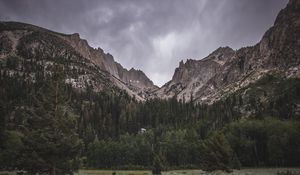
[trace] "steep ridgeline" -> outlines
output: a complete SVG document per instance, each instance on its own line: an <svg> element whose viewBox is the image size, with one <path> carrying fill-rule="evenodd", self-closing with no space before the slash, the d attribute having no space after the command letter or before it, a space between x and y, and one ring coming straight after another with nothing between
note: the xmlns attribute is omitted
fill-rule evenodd
<svg viewBox="0 0 300 175"><path fill-rule="evenodd" d="M147 98L148 92L158 89L149 78L141 71L133 68L128 71L128 70L122 67L123 66L115 61L112 55L108 53L106 55L101 48L95 49L89 46L86 40L80 38L78 33L65 37L67 36L59 35L64 39L69 42L72 47L76 50L84 57L89 59L103 70L105 70L113 76L124 83L129 89L138 94L143 98ZM119 84L118 82L115 83Z"/></svg>
<svg viewBox="0 0 300 175"><path fill-rule="evenodd" d="M161 88L155 92L156 96L164 99L169 98L176 96L178 100L188 101L192 98L190 97L195 95L195 92L197 92L215 75L219 72L227 60L233 57L235 52L229 47L220 48L215 51L205 58L201 60L196 60L188 59L185 64L181 61L178 68L177 67L173 76L172 80L167 83Z"/></svg>
<svg viewBox="0 0 300 175"><path fill-rule="evenodd" d="M148 99L151 94L151 92L156 90L158 87L154 85L152 81L145 75L143 71L132 68L129 71L125 69L119 64L117 62L118 72L119 78L126 84L128 88L135 92L141 97L145 99Z"/></svg>
<svg viewBox="0 0 300 175"><path fill-rule="evenodd" d="M172 80L167 83L161 88L153 93L153 97L168 98L175 96L180 100L190 101L191 97L195 102L211 104L232 94L239 92L244 97L249 89L249 87L267 76L271 75L283 80L300 78L300 1L298 0L290 0L286 8L280 11L274 24L264 35L260 42L254 46L239 49L235 51L228 47L218 49L202 60L192 60L188 59L185 64L181 61L173 76Z"/></svg>
<svg viewBox="0 0 300 175"><path fill-rule="evenodd" d="M3 63L13 63L13 65L2 64L2 68L1 71L7 71L12 75L29 75L25 77L34 81L37 77L36 76L37 70L42 70L43 74L51 74L51 68L54 63L63 65L67 76L66 82L71 83L73 87L80 89L84 89L88 86L92 87L94 91L100 91L106 89L121 89L126 91L129 95L137 97L137 99L142 100L146 97L148 91L157 88L148 78L143 72L132 69L129 71L122 67L119 63L115 62L113 56L109 54L105 54L101 48L95 49L89 46L86 40L81 39L78 34L69 35L58 33L32 25L14 22L0 22L0 58Z"/></svg>

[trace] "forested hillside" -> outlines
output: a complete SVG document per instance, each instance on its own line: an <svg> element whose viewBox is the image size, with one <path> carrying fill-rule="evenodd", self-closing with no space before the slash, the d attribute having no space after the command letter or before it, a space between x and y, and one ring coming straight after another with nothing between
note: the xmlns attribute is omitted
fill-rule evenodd
<svg viewBox="0 0 300 175"><path fill-rule="evenodd" d="M58 165L54 166L61 172L81 167L94 168L146 169L152 167L155 163L160 165L162 169L177 168L200 168L208 170L221 169L228 170L245 166L299 166L300 149L300 129L299 114L290 112L294 109L293 101L299 100L300 79L282 80L277 77L267 77L256 84L249 85L248 90L250 102L246 109L256 110L255 115L243 116L235 109L245 103L238 92L212 105L200 105L178 101L174 98L169 100L161 100L157 99L139 102L125 93L116 93L108 91L95 92L90 89L83 91L77 91L63 81L64 72L58 66L53 76L31 83L17 76L11 76L1 73L1 168L6 170L17 168L36 172L47 171L53 167L53 161ZM257 101L261 98L269 99L263 105ZM279 90L280 94L274 95ZM258 94L253 96L252 92Z"/></svg>

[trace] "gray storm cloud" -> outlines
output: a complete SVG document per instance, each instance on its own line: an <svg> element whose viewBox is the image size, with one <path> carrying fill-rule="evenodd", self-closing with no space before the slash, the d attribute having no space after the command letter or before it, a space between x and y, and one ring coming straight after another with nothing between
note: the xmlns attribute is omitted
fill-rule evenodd
<svg viewBox="0 0 300 175"><path fill-rule="evenodd" d="M184 1L180 0L98 0L92 0L87 1L81 0L66 0L62 1L42 0L0 0L0 20L9 21L17 21L29 23L65 33L80 33L81 37L87 39L90 45L94 47L100 47L114 56L115 60L121 63L124 67L129 68L133 67L143 70L150 79L157 85L162 85L170 80L179 61L189 58L200 59L206 56L211 52L221 46L229 46L235 49L245 46L253 45L259 41L263 34L273 23L278 12L287 5L287 0L188 0Z"/></svg>

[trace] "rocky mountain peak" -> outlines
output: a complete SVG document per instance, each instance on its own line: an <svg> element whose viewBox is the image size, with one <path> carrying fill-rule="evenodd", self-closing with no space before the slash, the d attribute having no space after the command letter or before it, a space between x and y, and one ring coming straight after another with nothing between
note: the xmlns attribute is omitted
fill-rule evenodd
<svg viewBox="0 0 300 175"><path fill-rule="evenodd" d="M75 34L71 34L70 37L75 40L80 40L81 38L80 39L80 34L78 33L73 33Z"/></svg>
<svg viewBox="0 0 300 175"><path fill-rule="evenodd" d="M121 64L120 64L115 61L113 56L109 53L104 53L103 49L99 48L95 49L89 46L87 41L83 39L81 39L79 33L74 33L76 34L72 34L70 37L66 37L64 38L70 42L70 43L80 54L89 59L104 70L110 73L110 74L124 83L133 91L137 93L143 93L143 91L149 88L151 89L153 88L157 88L153 83L142 71L133 69L132 67L129 71L127 69L123 68Z"/></svg>
<svg viewBox="0 0 300 175"><path fill-rule="evenodd" d="M214 51L202 60L205 61L213 61L219 64L224 65L227 60L228 62L228 59L232 57L235 53L235 51L231 48L227 46L225 47L220 47Z"/></svg>
<svg viewBox="0 0 300 175"><path fill-rule="evenodd" d="M261 79L264 75L272 73L281 74L282 77L292 77L299 78L300 76L300 22L300 0L290 0L286 8L280 12L274 24L264 35L260 42L254 46L242 48L236 51L229 47L220 47L204 58L200 60L194 60L188 59L186 62L180 61L179 66L175 70L172 80L165 84L162 88L157 91L155 95L161 98L170 98L175 96L180 100L188 101L192 94L194 101L202 103L212 103L218 100L226 94L233 93Z"/></svg>
<svg viewBox="0 0 300 175"><path fill-rule="evenodd" d="M175 70L175 72L181 70L187 69L193 66L197 61L198 60L188 59L184 62L182 59L179 63L179 65ZM173 78L175 76L176 77L174 73Z"/></svg>
<svg viewBox="0 0 300 175"><path fill-rule="evenodd" d="M146 76L144 72L138 69L131 68L128 72L125 68L121 74L120 72L120 77L123 81L131 86L133 87L131 88L136 88L140 89L136 91L139 91L140 93L144 93L142 91L146 89L150 89L152 90L157 89L157 85L156 87L151 80Z"/></svg>
<svg viewBox="0 0 300 175"><path fill-rule="evenodd" d="M210 55L227 54L231 54L230 53L234 52L234 50L228 46L224 46L226 47L220 47L211 53Z"/></svg>
<svg viewBox="0 0 300 175"><path fill-rule="evenodd" d="M97 48L90 47L86 39L82 39L78 33L70 34L63 34L29 24L14 22L0 22L0 40L3 47L0 51L0 58L6 59L12 55L17 55L21 57L31 55L31 59L37 57L41 57L41 59L45 59L44 62L49 58L58 58L63 59L63 62L73 71L78 71L81 77L72 77L68 78L67 82L74 85L74 87L84 89L87 80L91 86L93 84L94 89L98 91L106 87L108 88L114 86L126 91L131 95L137 97L137 99L142 99L139 94L143 93L149 89L157 88L153 83L142 71L133 69L129 71L116 62L110 53L105 53L101 48ZM111 85L101 85L100 81L110 84ZM49 64L53 64L52 61L47 60ZM74 58L77 65L73 65ZM23 52L27 54L22 55L18 55ZM79 65L85 63L85 67ZM73 60L69 63L67 60ZM90 71L87 67L91 69Z"/></svg>
<svg viewBox="0 0 300 175"><path fill-rule="evenodd" d="M179 67L181 67L185 64L184 63L182 59L179 63Z"/></svg>
<svg viewBox="0 0 300 175"><path fill-rule="evenodd" d="M130 72L143 72L141 70L137 69L136 69L132 67L129 71Z"/></svg>
<svg viewBox="0 0 300 175"><path fill-rule="evenodd" d="M300 27L300 2L296 0L290 0L286 8L280 11L276 19L274 24L264 35L262 39L258 44L260 56L266 58L273 58L271 59L265 59L264 64L270 66L275 66L279 65L283 67L287 68L291 66L295 66L300 64L299 54L300 46L300 31L299 33Z"/></svg>
<svg viewBox="0 0 300 175"><path fill-rule="evenodd" d="M221 47L217 49L210 54L206 57L200 60L188 59L187 59L185 63L183 61L180 61L179 65L180 66L175 69L175 72L173 76L172 81L179 82L184 82L189 81L195 77L195 76L199 76L199 72L206 73L201 71L208 71L207 73L214 71L221 65L225 64L226 61L230 58L234 56L235 52L234 50L227 46L228 47Z"/></svg>

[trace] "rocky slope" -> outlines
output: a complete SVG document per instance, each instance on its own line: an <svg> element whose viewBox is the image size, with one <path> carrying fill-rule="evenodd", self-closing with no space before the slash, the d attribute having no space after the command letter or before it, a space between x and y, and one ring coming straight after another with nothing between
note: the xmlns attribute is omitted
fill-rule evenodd
<svg viewBox="0 0 300 175"><path fill-rule="evenodd" d="M129 70L122 67L119 63L115 62L113 56L107 53L107 55L101 48L95 49L89 46L86 40L81 39L78 34L69 35L58 33L32 25L14 22L0 22L0 57L3 67L0 71L8 71L12 74L19 74L17 75L29 74L28 78L34 80L36 77L36 72L33 70L27 69L25 65L32 64L32 67L42 67L45 74L51 74L51 67L56 64L63 65L67 75L66 82L72 84L74 88L84 89L88 86L92 86L95 91L100 91L106 88L109 89L113 87L119 89L125 90L129 94L140 100L144 100L148 91L157 88L149 78L141 71L133 69ZM8 61L11 62L13 59L16 64L11 69L5 66Z"/></svg>
<svg viewBox="0 0 300 175"><path fill-rule="evenodd" d="M213 103L241 89L246 87L267 75L279 75L284 78L300 78L300 4L300 0L290 0L286 8L279 13L274 24L264 35L260 42L254 46L239 49L235 51L228 47L218 49L202 60L187 60L186 63L180 62L179 66L175 71L172 80L167 83L161 88L153 93L152 97L167 98L175 96L179 100L190 101L191 99L199 103Z"/></svg>
<svg viewBox="0 0 300 175"><path fill-rule="evenodd" d="M146 92L150 89L155 89L157 88L153 83L142 71L133 69L128 70L122 67L122 65L116 62L115 61L112 55L108 53L106 54L105 55L104 51L100 48L95 49L89 46L86 40L80 38L79 34L77 33L74 34L70 36L59 35L59 37L61 37L65 40L69 42L72 47L77 51L84 57L89 59L103 70L105 70L118 79L125 83L131 90L144 96L144 92Z"/></svg>
<svg viewBox="0 0 300 175"><path fill-rule="evenodd" d="M196 92L198 92L213 76L219 72L227 60L234 56L234 51L228 47L219 48L207 57L201 60L194 60L188 59L185 64L183 61L181 61L178 68L176 68L175 72L171 81L166 84L161 88L155 92L155 96L162 98L168 98L176 96L178 100L189 101L193 95L194 97Z"/></svg>

